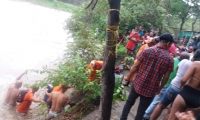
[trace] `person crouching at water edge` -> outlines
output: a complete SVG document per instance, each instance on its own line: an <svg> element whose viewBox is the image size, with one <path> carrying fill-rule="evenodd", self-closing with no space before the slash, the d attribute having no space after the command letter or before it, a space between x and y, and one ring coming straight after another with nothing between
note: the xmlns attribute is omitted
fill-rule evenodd
<svg viewBox="0 0 200 120"><path fill-rule="evenodd" d="M88 66L86 70L87 72L88 69L92 69L92 70L89 75L89 77L88 77L90 81L94 81L97 75L97 71L95 70L101 70L103 65L103 61L92 60Z"/></svg>

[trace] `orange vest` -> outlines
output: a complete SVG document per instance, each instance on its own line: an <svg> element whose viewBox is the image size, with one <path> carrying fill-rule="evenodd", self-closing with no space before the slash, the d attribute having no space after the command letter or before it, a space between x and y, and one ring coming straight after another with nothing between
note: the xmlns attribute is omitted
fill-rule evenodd
<svg viewBox="0 0 200 120"><path fill-rule="evenodd" d="M23 102L18 105L17 107L17 111L20 113L27 113L32 102L34 95L32 92L31 88L28 88L26 95L24 97Z"/></svg>
<svg viewBox="0 0 200 120"><path fill-rule="evenodd" d="M90 73L88 78L89 78L90 81L93 81L96 77L96 73L97 75L96 70L101 70L103 65L103 61L100 61L92 60L90 64L88 65L87 69L92 69L91 73Z"/></svg>

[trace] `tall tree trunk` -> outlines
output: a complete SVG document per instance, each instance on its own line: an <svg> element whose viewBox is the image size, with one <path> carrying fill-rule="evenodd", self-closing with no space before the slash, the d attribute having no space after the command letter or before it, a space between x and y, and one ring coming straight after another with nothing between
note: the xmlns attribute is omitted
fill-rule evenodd
<svg viewBox="0 0 200 120"><path fill-rule="evenodd" d="M186 21L182 19L181 22L182 20L180 27L180 32L182 32L182 29L185 22Z"/></svg>
<svg viewBox="0 0 200 120"><path fill-rule="evenodd" d="M118 28L116 28L119 24L119 11L117 10L120 10L120 0L108 0L110 8L109 13L108 11L107 22L106 41L106 45L104 53L104 57L103 70L102 79L101 94L100 113L100 120L110 120L112 106L113 92L114 92L115 80L114 71L116 59L115 53L117 37L115 32L117 31L118 33Z"/></svg>
<svg viewBox="0 0 200 120"><path fill-rule="evenodd" d="M200 7L199 9L198 4L196 7L197 11L197 15L194 17L196 17L193 23L192 24L192 31L194 34L194 26L197 21L198 17L199 19L200 13Z"/></svg>
<svg viewBox="0 0 200 120"><path fill-rule="evenodd" d="M189 10L190 10L191 6L188 7L187 11L184 17L181 17L181 25L180 25L180 32L182 32L182 29L185 22L187 20L187 16L188 16ZM180 36L179 36L180 37ZM180 39L180 38L179 39Z"/></svg>
<svg viewBox="0 0 200 120"><path fill-rule="evenodd" d="M171 0L168 0L167 6L166 9L167 18L167 22L168 26L171 26L170 22L171 16L169 15L170 13L170 8Z"/></svg>
<svg viewBox="0 0 200 120"><path fill-rule="evenodd" d="M194 34L194 26L199 16L198 17L197 15L195 19L193 23L192 21L192 31Z"/></svg>
<svg viewBox="0 0 200 120"><path fill-rule="evenodd" d="M180 27L179 31L180 29L180 32L181 34L183 26L185 22L182 18L181 22L182 20ZM179 34L179 39L181 39L180 36Z"/></svg>

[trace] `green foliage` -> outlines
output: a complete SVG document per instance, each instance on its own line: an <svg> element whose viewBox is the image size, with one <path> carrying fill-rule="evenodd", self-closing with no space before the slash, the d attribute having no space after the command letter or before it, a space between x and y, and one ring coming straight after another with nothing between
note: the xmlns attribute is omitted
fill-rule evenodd
<svg viewBox="0 0 200 120"><path fill-rule="evenodd" d="M84 99L88 102L89 102L94 99L95 99L101 95L101 84L99 82L100 76L101 78L102 72L100 71L97 72L98 76L97 74L98 77L94 80L95 81L89 82L83 86L83 91L85 91L89 93L89 95Z"/></svg>
<svg viewBox="0 0 200 120"><path fill-rule="evenodd" d="M133 63L134 62L134 58L132 57L125 57L126 64L129 65Z"/></svg>
<svg viewBox="0 0 200 120"><path fill-rule="evenodd" d="M66 48L65 53L64 55L66 59L72 59L78 54L79 54L81 58L85 61L90 62L92 60L99 60L101 58L103 51L103 45L101 45L99 41L94 40L90 39L87 39L87 41L79 39L79 41L74 40L74 42L67 43L67 50Z"/></svg>
<svg viewBox="0 0 200 120"><path fill-rule="evenodd" d="M106 33L106 16L108 12L108 5L107 1L103 0L102 1L98 1L98 2L94 10L85 10L86 6L90 3L85 3L80 6L80 9L74 11L71 19L68 20L66 28L71 32L74 37L74 41L81 40L89 41L87 40L90 39L93 41L104 41ZM163 27L163 22L165 10L163 7L162 7L158 5L160 4L153 0L148 1L132 0L131 1L127 0L122 0L121 2L120 15L120 23L119 25L120 29L119 33L123 34L132 29L136 26L142 25L148 30L149 30L151 25L152 26L158 28L162 31Z"/></svg>
<svg viewBox="0 0 200 120"><path fill-rule="evenodd" d="M76 90L81 91L87 93L87 95L84 99L88 102L97 97L100 96L100 91L101 93L100 87L101 89L101 83L100 85L99 80L102 74L102 71L100 70L97 71L97 77L94 81L90 82L89 83L88 76L91 71L91 69L90 69L87 71L84 70L87 68L87 62L83 61L81 57L78 55L77 55L72 59L70 59L63 63L61 62L56 65L57 66L55 69L47 68L46 66L41 70L30 70L32 71L41 74L47 74L47 76L42 80L38 81L33 85L31 86L37 86L43 87L50 83L56 86L60 84L66 85L70 84ZM114 96L114 100L112 101L121 100L125 100L126 98L125 90L123 86L121 84L121 78L118 76L116 76L115 85Z"/></svg>
<svg viewBox="0 0 200 120"><path fill-rule="evenodd" d="M108 9L108 6L106 2L102 2L102 4L97 4L96 7L94 11L86 10L85 8L89 3L82 4L80 9L75 10L72 15L71 19L70 19L66 21L67 23L66 29L68 29L71 33L73 37L73 43L68 43L66 53L65 55L67 58L72 57L76 54L80 54L83 59L89 62L90 61L94 59L98 59L97 60L101 58L103 53L103 46L104 46L102 42L103 41L105 37L106 15L107 11L103 11L106 9ZM104 10L102 11L103 8Z"/></svg>
<svg viewBox="0 0 200 120"><path fill-rule="evenodd" d="M50 83L56 86L60 84L65 85L69 85L69 84L77 91L82 92L86 94L83 100L84 102L88 104L89 102L91 105L92 100L98 98L96 97L100 96L100 86L99 81L98 81L101 76L101 71L97 71L97 77L94 81L90 82L89 81L88 76L91 71L92 70L85 71L87 67L87 62L83 61L81 57L78 55L77 55L72 59L68 59L67 62L61 63L63 62L61 62L57 64L55 69L53 69L45 67L44 66L42 70L31 70L37 73L43 74L47 74L47 76L42 80L38 81L33 85L32 86L38 85L41 87L43 87Z"/></svg>
<svg viewBox="0 0 200 120"><path fill-rule="evenodd" d="M117 100L123 101L127 100L126 91L125 87L121 84L121 79L123 79L119 76L115 75L115 85L113 97L113 103L116 103Z"/></svg>
<svg viewBox="0 0 200 120"><path fill-rule="evenodd" d="M54 66L56 66L56 69L48 68L46 67L48 66L43 67L43 69L39 71L40 70L31 70L37 73L43 74L47 74L47 77L40 81L38 81L38 84L42 87L46 86L46 85L51 83L52 84L55 86L59 85L60 84L66 85L71 84L75 89L79 90L83 90L84 85L87 84L88 77L89 71L84 72L87 67L87 62L83 61L81 57L78 55L77 55L72 59L67 60L67 62L60 62Z"/></svg>
<svg viewBox="0 0 200 120"><path fill-rule="evenodd" d="M125 46L121 44L117 44L116 49L117 56L125 56L126 54L126 47Z"/></svg>
<svg viewBox="0 0 200 120"><path fill-rule="evenodd" d="M96 5L95 10L91 11L92 10L87 10L85 9L89 2L87 2L81 5L80 8L80 9L75 10L73 13L72 18L67 21L67 27L65 28L69 29L73 36L75 36L74 40L78 40L81 38L85 40L90 39L95 39L95 38L99 40L104 40L105 36L106 21L106 17L107 11L104 10L108 10L108 3L104 1L98 1L100 2ZM95 35L96 32L96 37Z"/></svg>
<svg viewBox="0 0 200 120"><path fill-rule="evenodd" d="M43 5L49 7L50 7L61 10L65 11L72 12L77 9L78 9L78 7L68 4L55 0L29 0L32 2Z"/></svg>
<svg viewBox="0 0 200 120"><path fill-rule="evenodd" d="M151 26L156 27L154 28L159 28L159 29L162 33L163 28L163 24L165 9L161 6L160 5L161 0L154 1L156 0L122 0L121 3L121 12L120 17L122 21L120 21L121 24L121 22L125 23L125 26L130 26L128 27L132 28L135 26L143 25L145 29L149 31ZM123 25L120 25L120 29L121 27Z"/></svg>
<svg viewBox="0 0 200 120"><path fill-rule="evenodd" d="M181 0L172 0L171 3L170 10L171 8L171 13L178 16L180 19L183 19L188 16L188 9L189 5L185 2Z"/></svg>

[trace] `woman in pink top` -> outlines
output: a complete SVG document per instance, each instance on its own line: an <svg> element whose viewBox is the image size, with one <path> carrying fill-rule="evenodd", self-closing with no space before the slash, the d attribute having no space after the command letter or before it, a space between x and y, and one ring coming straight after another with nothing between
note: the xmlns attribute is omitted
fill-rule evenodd
<svg viewBox="0 0 200 120"><path fill-rule="evenodd" d="M137 42L140 38L140 35L138 33L138 27L136 27L134 31L132 31L128 37L129 40L126 46L127 50L127 55L128 57L130 53L134 48Z"/></svg>

